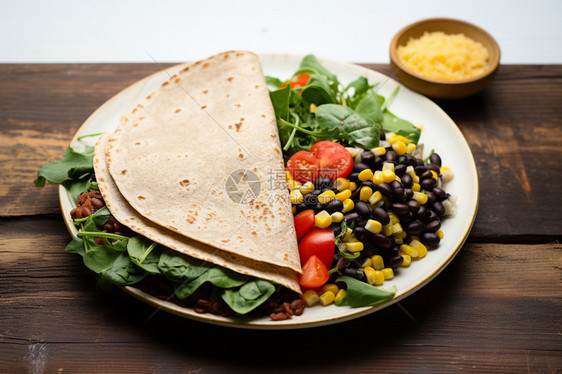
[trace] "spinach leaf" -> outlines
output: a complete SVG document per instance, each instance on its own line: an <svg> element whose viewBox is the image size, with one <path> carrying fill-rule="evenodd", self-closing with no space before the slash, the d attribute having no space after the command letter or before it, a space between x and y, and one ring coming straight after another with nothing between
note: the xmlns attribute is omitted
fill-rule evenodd
<svg viewBox="0 0 562 374"><path fill-rule="evenodd" d="M94 225L100 226L104 225L108 220L111 215L111 214L108 209L104 206L96 211L91 215L90 216L76 219L73 221L75 225L78 225L88 221L93 221Z"/></svg>
<svg viewBox="0 0 562 374"><path fill-rule="evenodd" d="M376 94L372 91L368 91L368 92L364 94L362 98L358 103L355 109L356 112L369 121L373 124L378 124L380 128L380 125L383 119L383 113L381 109L381 104Z"/></svg>
<svg viewBox="0 0 562 374"><path fill-rule="evenodd" d="M85 252L84 245L84 241L83 239L79 237L75 237L71 242L69 242L65 249L66 254L67 253L76 253L82 256L83 257Z"/></svg>
<svg viewBox="0 0 562 374"><path fill-rule="evenodd" d="M208 270L213 265L204 261L186 256L181 256L177 254L172 254L168 251L163 251L160 256L158 266L160 273L172 282L179 282L190 281L199 277Z"/></svg>
<svg viewBox="0 0 562 374"><path fill-rule="evenodd" d="M270 86L272 86L276 88L278 88L285 82L283 82L279 79L275 77L269 76L266 75L265 78L266 84Z"/></svg>
<svg viewBox="0 0 562 374"><path fill-rule="evenodd" d="M203 284L206 282L210 282L215 286L221 288L232 288L237 287L251 280L251 277L240 274L224 268L216 267L212 267L202 274L202 275L187 283L185 282L180 284L176 283L174 286L176 296L180 299L184 299L190 296L194 292Z"/></svg>
<svg viewBox="0 0 562 374"><path fill-rule="evenodd" d="M46 164L40 169L34 182L37 187L43 187L46 181L52 184L61 184L66 181L79 179L86 174L90 175L93 174L93 161L94 147L86 144L84 152L78 152L69 146L65 152L62 160L52 161Z"/></svg>
<svg viewBox="0 0 562 374"><path fill-rule="evenodd" d="M275 291L275 287L271 282L263 280L257 279L246 283L237 289L226 289L222 290L221 295L222 298L231 309L240 314L245 314L253 310L267 300Z"/></svg>
<svg viewBox="0 0 562 374"><path fill-rule="evenodd" d="M348 305L352 307L360 307L374 305L384 302L393 298L396 292L396 285L386 291L351 277L343 275L337 278L335 282L344 282L347 286L347 295L342 299L336 303L337 306Z"/></svg>
<svg viewBox="0 0 562 374"><path fill-rule="evenodd" d="M383 114L382 129L387 132L393 132L398 135L401 135L405 137L415 144L417 144L419 140L421 134L421 130L410 122L404 119L399 118L386 109Z"/></svg>
<svg viewBox="0 0 562 374"><path fill-rule="evenodd" d="M323 75L317 74L311 74L310 79L307 85L302 89L301 94L302 98L309 104L311 103L317 106L324 104L337 103L336 94L331 87L327 77Z"/></svg>
<svg viewBox="0 0 562 374"><path fill-rule="evenodd" d="M145 278L148 272L134 264L126 253L120 253L111 263L111 264L100 273L97 283L98 287L103 290L110 290L113 284L125 286L135 284Z"/></svg>
<svg viewBox="0 0 562 374"><path fill-rule="evenodd" d="M302 72L306 72L310 73L311 70L325 76L329 81L333 82L337 82L337 76L321 65L315 56L311 54L304 57L300 64L299 71L295 75Z"/></svg>
<svg viewBox="0 0 562 374"><path fill-rule="evenodd" d="M291 89L289 85L285 87L274 91L270 91L270 97L276 116L277 117L283 119L287 121L289 120L289 107L291 95Z"/></svg>
<svg viewBox="0 0 562 374"><path fill-rule="evenodd" d="M136 265L150 273L155 274L160 274L160 271L158 267L161 249L157 247L157 243L151 241L143 237L133 237L128 240L127 247L127 251L132 262Z"/></svg>

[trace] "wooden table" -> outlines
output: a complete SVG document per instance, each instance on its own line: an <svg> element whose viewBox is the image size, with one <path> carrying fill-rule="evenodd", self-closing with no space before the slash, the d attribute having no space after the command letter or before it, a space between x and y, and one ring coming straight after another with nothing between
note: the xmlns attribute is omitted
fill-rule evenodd
<svg viewBox="0 0 562 374"><path fill-rule="evenodd" d="M480 180L480 209L470 237L454 261L426 287L399 303L369 316L330 327L288 331L250 331L208 325L161 312L149 319L154 309L119 290L107 295L96 292L93 278L87 274L79 256L63 253L69 238L60 213L56 187L36 188L31 181L43 163L60 157L78 127L104 101L139 78L160 70L156 64L86 64L20 65L0 65L0 372L12 373L143 372L223 373L302 372L336 373L347 372L558 372L562 369L561 304L562 163L562 65L502 66L490 87L470 98L454 101L437 101L462 130L475 156ZM388 65L366 65L391 76Z"/></svg>

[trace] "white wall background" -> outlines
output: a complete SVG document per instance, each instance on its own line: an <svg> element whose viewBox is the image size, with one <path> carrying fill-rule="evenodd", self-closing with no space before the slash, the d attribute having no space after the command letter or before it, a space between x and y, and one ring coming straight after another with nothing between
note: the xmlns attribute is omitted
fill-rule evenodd
<svg viewBox="0 0 562 374"><path fill-rule="evenodd" d="M314 53L322 57L355 62L388 62L388 48L393 35L402 27L416 20L432 17L448 17L464 19L485 29L497 39L502 52L502 63L562 63L562 0L521 1L491 0L456 1L450 0L390 0L380 1L339 0L311 1L258 0L244 1L212 0L179 1L169 0L156 1L126 0L117 1L73 0L52 1L46 0L0 0L0 62L167 62L192 61L224 50L245 49L259 52Z"/></svg>

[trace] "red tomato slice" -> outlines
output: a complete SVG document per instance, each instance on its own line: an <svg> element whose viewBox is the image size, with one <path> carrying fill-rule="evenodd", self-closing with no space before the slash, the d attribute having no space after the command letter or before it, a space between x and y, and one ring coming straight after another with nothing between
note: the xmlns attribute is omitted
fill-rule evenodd
<svg viewBox="0 0 562 374"><path fill-rule="evenodd" d="M328 269L317 256L312 256L305 264L303 267L303 273L300 278L299 283L303 286L309 288L315 288L320 287L328 281L329 277Z"/></svg>
<svg viewBox="0 0 562 374"><path fill-rule="evenodd" d="M316 228L311 231L302 238L299 243L299 252L301 264L305 264L312 256L317 256L326 268L330 268L334 259L335 245L335 236L333 231L330 227L322 229L320 228Z"/></svg>
<svg viewBox="0 0 562 374"><path fill-rule="evenodd" d="M303 182L311 181L314 182L318 176L318 162L313 154L309 152L305 151L299 151L292 156L287 163L287 168L291 173L294 179Z"/></svg>
<svg viewBox="0 0 562 374"><path fill-rule="evenodd" d="M315 226L315 215L314 210L310 209L302 212L298 214L294 217L294 221L297 237L298 241L306 234L312 230Z"/></svg>
<svg viewBox="0 0 562 374"><path fill-rule="evenodd" d="M330 141L323 141L315 143L310 149L310 152L313 153L318 161L319 171L321 175L334 180L340 177L346 177L351 173L354 164L353 159L348 151L340 144Z"/></svg>

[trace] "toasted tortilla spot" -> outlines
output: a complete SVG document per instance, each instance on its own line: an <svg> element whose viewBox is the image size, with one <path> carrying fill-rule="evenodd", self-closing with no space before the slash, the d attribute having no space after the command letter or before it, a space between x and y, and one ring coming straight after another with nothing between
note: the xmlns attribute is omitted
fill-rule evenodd
<svg viewBox="0 0 562 374"><path fill-rule="evenodd" d="M280 151L276 148L274 148L274 152L275 151L280 154Z"/></svg>
<svg viewBox="0 0 562 374"><path fill-rule="evenodd" d="M228 125L228 129L231 129L232 131L233 127L232 125Z"/></svg>
<svg viewBox="0 0 562 374"><path fill-rule="evenodd" d="M241 159L245 158L244 157L244 154L241 153L237 156Z"/></svg>
<svg viewBox="0 0 562 374"><path fill-rule="evenodd" d="M233 77L229 77L228 79L227 77L227 81L232 82L234 78Z"/></svg>
<svg viewBox="0 0 562 374"><path fill-rule="evenodd" d="M153 94L149 94L146 98L147 100L151 99L152 95Z"/></svg>
<svg viewBox="0 0 562 374"><path fill-rule="evenodd" d="M261 114L262 119L263 118L266 118L266 115L265 114Z"/></svg>
<svg viewBox="0 0 562 374"><path fill-rule="evenodd" d="M259 85L255 85L254 88L257 89L261 86Z"/></svg>
<svg viewBox="0 0 562 374"><path fill-rule="evenodd" d="M242 123L240 122L236 123L235 122L236 131L239 132L242 125Z"/></svg>
<svg viewBox="0 0 562 374"><path fill-rule="evenodd" d="M180 113L181 111L181 109L177 109L176 108L175 113Z"/></svg>
<svg viewBox="0 0 562 374"><path fill-rule="evenodd" d="M141 200L145 200L147 199L143 196L138 196L138 199Z"/></svg>
<svg viewBox="0 0 562 374"><path fill-rule="evenodd" d="M206 62L202 64L202 68L206 68L211 64L208 62Z"/></svg>
<svg viewBox="0 0 562 374"><path fill-rule="evenodd" d="M203 90L202 92L203 94L207 94L208 92L208 90Z"/></svg>
<svg viewBox="0 0 562 374"><path fill-rule="evenodd" d="M245 119L246 118L242 117L241 116L240 121L244 121Z"/></svg>
<svg viewBox="0 0 562 374"><path fill-rule="evenodd" d="M123 169L121 172L121 175L125 175L127 173L127 169Z"/></svg>
<svg viewBox="0 0 562 374"><path fill-rule="evenodd" d="M251 233L253 236L257 236L257 232L256 231L252 231Z"/></svg>
<svg viewBox="0 0 562 374"><path fill-rule="evenodd" d="M174 81L176 83L178 83L182 80L180 78L176 78Z"/></svg>
<svg viewBox="0 0 562 374"><path fill-rule="evenodd" d="M163 87L169 84L169 82L167 81L163 83L162 86Z"/></svg>
<svg viewBox="0 0 562 374"><path fill-rule="evenodd" d="M184 70L183 68L181 72L187 72L190 68L190 66L185 67Z"/></svg>
<svg viewBox="0 0 562 374"><path fill-rule="evenodd" d="M140 124L137 123L133 124L133 127L138 127L139 125Z"/></svg>
<svg viewBox="0 0 562 374"><path fill-rule="evenodd" d="M207 108L207 105L202 105L201 108L203 109Z"/></svg>
<svg viewBox="0 0 562 374"><path fill-rule="evenodd" d="M104 182L104 178L103 177L99 177L98 180L102 182Z"/></svg>
<svg viewBox="0 0 562 374"><path fill-rule="evenodd" d="M242 52L238 52L234 55L237 56L242 56L245 54Z"/></svg>
<svg viewBox="0 0 562 374"><path fill-rule="evenodd" d="M140 142L136 142L134 143L136 146L140 146L142 144Z"/></svg>
<svg viewBox="0 0 562 374"><path fill-rule="evenodd" d="M226 94L226 98L230 98L230 94Z"/></svg>
<svg viewBox="0 0 562 374"><path fill-rule="evenodd" d="M234 104L235 109L236 108L240 108L241 106L241 104Z"/></svg>
<svg viewBox="0 0 562 374"><path fill-rule="evenodd" d="M143 116L139 118L139 122L140 121L144 119L146 118Z"/></svg>
<svg viewBox="0 0 562 374"><path fill-rule="evenodd" d="M184 187L189 185L190 184L190 180L189 179L185 179L181 181L178 183L182 186L184 186Z"/></svg>

